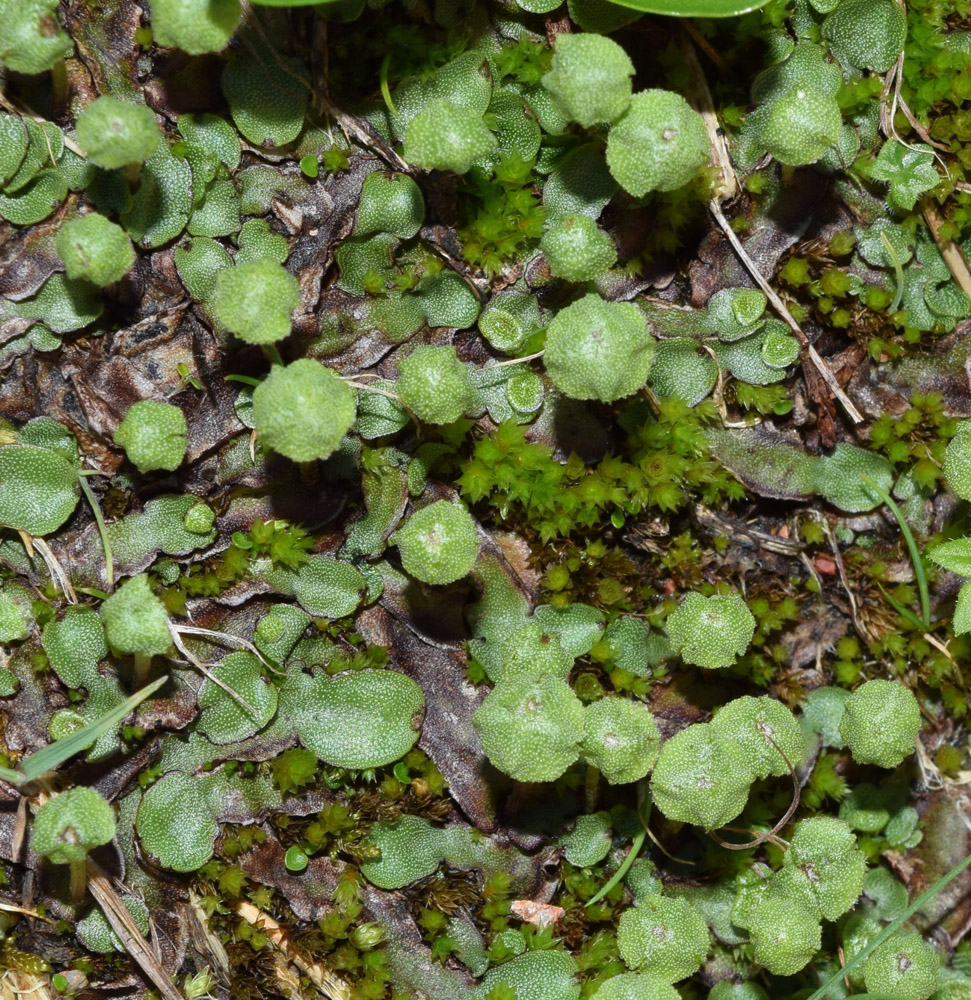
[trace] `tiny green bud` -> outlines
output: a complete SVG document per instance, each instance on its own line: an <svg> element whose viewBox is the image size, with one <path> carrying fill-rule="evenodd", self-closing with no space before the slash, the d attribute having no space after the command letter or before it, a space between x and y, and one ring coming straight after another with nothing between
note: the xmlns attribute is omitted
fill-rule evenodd
<svg viewBox="0 0 971 1000"><path fill-rule="evenodd" d="M550 71L542 79L542 83L569 119L588 129L597 123L616 120L624 113L630 103L632 90L631 79L635 69L628 55L620 45L602 35L591 33L564 33L557 36Z"/></svg>
<svg viewBox="0 0 971 1000"><path fill-rule="evenodd" d="M76 125L78 141L93 162L108 169L123 167L130 163L143 163L155 150L162 138L154 114L147 106L108 96L96 98L79 116Z"/></svg>
<svg viewBox="0 0 971 1000"><path fill-rule="evenodd" d="M67 275L70 279L84 279L100 286L109 285L119 280L130 270L135 258L132 243L123 229L98 213L92 213L66 222L57 233L55 244L58 254L64 262Z"/></svg>
<svg viewBox="0 0 971 1000"><path fill-rule="evenodd" d="M300 872L306 869L309 862L309 858L303 849L297 846L291 846L286 852L284 860L285 866L289 872Z"/></svg>
<svg viewBox="0 0 971 1000"><path fill-rule="evenodd" d="M400 363L397 391L404 404L421 420L435 424L447 424L459 419L472 403L472 394L466 366L458 359L455 348L451 346L426 346L418 347Z"/></svg>
<svg viewBox="0 0 971 1000"><path fill-rule="evenodd" d="M208 534L215 522L215 511L205 503L201 501L189 508L184 517L183 524L186 530L195 534Z"/></svg>
<svg viewBox="0 0 971 1000"><path fill-rule="evenodd" d="M389 538L390 543L397 546L406 572L425 583L436 585L448 584L460 579L471 571L478 555L479 541L476 526L466 507L462 503L440 500L421 509L406 520Z"/></svg>
<svg viewBox="0 0 971 1000"><path fill-rule="evenodd" d="M174 405L148 400L142 400L132 405L114 434L113 441L124 449L130 461L143 473L153 470L173 471L183 462L187 445L187 424L182 410Z"/></svg>
<svg viewBox="0 0 971 1000"><path fill-rule="evenodd" d="M357 926L351 933L350 938L351 944L360 951L369 951L381 944L385 937L385 931L381 924L374 922L366 922Z"/></svg>

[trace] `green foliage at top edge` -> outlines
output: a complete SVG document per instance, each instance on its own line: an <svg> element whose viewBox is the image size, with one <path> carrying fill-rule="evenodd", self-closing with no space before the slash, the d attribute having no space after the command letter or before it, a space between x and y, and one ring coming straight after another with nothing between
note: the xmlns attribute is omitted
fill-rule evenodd
<svg viewBox="0 0 971 1000"><path fill-rule="evenodd" d="M768 0L710 0L610 0L617 5L644 12L677 17L698 17L715 18L732 17L747 13L765 6ZM259 3L267 0L258 0Z"/></svg>

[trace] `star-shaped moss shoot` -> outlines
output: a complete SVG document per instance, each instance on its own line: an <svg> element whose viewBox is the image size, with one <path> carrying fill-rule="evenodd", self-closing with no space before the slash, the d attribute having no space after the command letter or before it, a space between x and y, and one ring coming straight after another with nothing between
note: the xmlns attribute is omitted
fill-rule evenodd
<svg viewBox="0 0 971 1000"><path fill-rule="evenodd" d="M455 347L449 346L425 346L418 347L400 363L397 392L402 401L419 419L431 424L448 424L460 418L473 402L467 367L457 358Z"/></svg>
<svg viewBox="0 0 971 1000"><path fill-rule="evenodd" d="M126 581L103 603L100 610L108 645L117 654L132 654L135 660L134 687L139 688L147 676L152 656L166 653L172 642L166 610L160 599L150 590L147 574L142 573Z"/></svg>
<svg viewBox="0 0 971 1000"><path fill-rule="evenodd" d="M583 706L566 681L545 673L514 676L499 682L473 716L473 723L482 735L483 750L494 766L519 781L538 782L556 780L578 757L583 724Z"/></svg>
<svg viewBox="0 0 971 1000"><path fill-rule="evenodd" d="M828 920L836 920L853 907L863 890L863 882L866 869L866 858L848 824L835 817L820 815L802 820L797 824L784 858L785 865L795 867L805 879L809 889L819 906L821 915Z"/></svg>
<svg viewBox="0 0 971 1000"><path fill-rule="evenodd" d="M419 510L406 520L389 538L390 543L397 546L403 567L408 574L427 584L442 585L454 582L467 575L472 570L479 552L479 540L475 523L463 503L439 500Z"/></svg>
<svg viewBox="0 0 971 1000"><path fill-rule="evenodd" d="M655 766L660 746L660 735L653 716L644 704L619 697L605 697L588 705L584 710L584 727L581 748L584 757L599 769L610 784L634 782L642 778Z"/></svg>
<svg viewBox="0 0 971 1000"><path fill-rule="evenodd" d="M577 282L593 280L613 266L617 258L616 248L608 235L598 227L596 221L583 214L555 215L547 225L540 243L540 248L546 258L553 276L569 281Z"/></svg>
<svg viewBox="0 0 971 1000"><path fill-rule="evenodd" d="M673 983L689 977L700 967L708 953L709 945L708 929L702 917L687 900L656 895L647 897L637 906L626 909L618 922L617 941L621 956L630 969L651 974L666 982Z"/></svg>
<svg viewBox="0 0 971 1000"><path fill-rule="evenodd" d="M112 841L116 829L114 811L108 802L95 790L87 787L76 787L51 798L40 807L34 819L31 834L31 847L38 854L45 857L53 863L70 865L72 898L77 902L83 897L87 881L86 858L88 851Z"/></svg>
<svg viewBox="0 0 971 1000"><path fill-rule="evenodd" d="M268 258L258 258L218 271L210 302L211 311L218 325L249 344L267 344L287 338L291 329L290 313L301 303L297 281L279 262Z"/></svg>
<svg viewBox="0 0 971 1000"><path fill-rule="evenodd" d="M135 258L132 243L123 229L97 212L67 221L57 233L55 244L58 254L64 262L67 275L71 279L84 279L100 286L107 286L119 280L130 270Z"/></svg>
<svg viewBox="0 0 971 1000"><path fill-rule="evenodd" d="M645 384L655 353L655 343L649 332L643 313L632 303L607 302L593 292L559 311L548 327L544 364L550 376L561 391L574 399L597 399L603 402L611 402L636 392Z"/></svg>
<svg viewBox="0 0 971 1000"><path fill-rule="evenodd" d="M173 471L183 462L187 445L187 424L182 410L174 405L148 400L141 400L132 405L114 433L113 441L124 449L130 461L143 473L154 470Z"/></svg>
<svg viewBox="0 0 971 1000"><path fill-rule="evenodd" d="M568 118L588 129L597 123L612 121L620 117L627 109L631 99L634 66L627 54L621 46L605 36L593 33L565 33L557 35L550 71L540 81Z"/></svg>
<svg viewBox="0 0 971 1000"><path fill-rule="evenodd" d="M408 240L417 233L423 220L425 211L424 199L420 189L413 179L404 174L379 171L374 171L365 178L359 203L354 235L363 237L381 233L388 233Z"/></svg>
<svg viewBox="0 0 971 1000"><path fill-rule="evenodd" d="M719 710L711 724L718 737L736 741L745 752L755 777L764 778L770 775L785 775L800 764L806 752L805 736L796 718L786 706L773 698L744 696L730 702Z"/></svg>
<svg viewBox="0 0 971 1000"><path fill-rule="evenodd" d="M78 141L93 162L108 169L120 168L133 163L141 164L154 152L162 136L154 115L147 106L108 96L96 98L79 116L76 125Z"/></svg>
<svg viewBox="0 0 971 1000"><path fill-rule="evenodd" d="M0 0L0 64L17 73L35 74L44 72L72 53L73 45L70 38L62 31L55 17L58 0Z"/></svg>
<svg viewBox="0 0 971 1000"><path fill-rule="evenodd" d="M436 99L429 102L409 123L404 142L404 158L409 162L428 169L446 170L459 174L465 174L475 161L487 156L496 148L497 140L485 123L482 115L473 109L455 104L445 99Z"/></svg>
<svg viewBox="0 0 971 1000"><path fill-rule="evenodd" d="M356 417L356 397L353 389L332 370L311 359L303 358L285 367L277 365L253 393L252 419L259 438L265 446L295 461L304 462L326 458L339 448Z"/></svg>
<svg viewBox="0 0 971 1000"><path fill-rule="evenodd" d="M867 992L892 995L910 1000L924 1000L937 990L941 957L917 932L908 934L898 934L876 948L863 965L863 975Z"/></svg>
<svg viewBox="0 0 971 1000"><path fill-rule="evenodd" d="M753 777L744 752L735 742L720 739L709 724L695 724L683 729L663 744L651 779L651 793L655 803L664 815L675 821L691 823L707 830L715 829L733 820L745 806Z"/></svg>
<svg viewBox="0 0 971 1000"><path fill-rule="evenodd" d="M241 3L237 0L153 0L151 7L151 25L155 42L161 46L177 47L190 54L195 55L223 50L236 29L241 16Z"/></svg>
<svg viewBox="0 0 971 1000"><path fill-rule="evenodd" d="M914 751L916 738L921 726L921 718L918 703L912 691L900 682L877 679L866 682L847 699L840 727L840 733L850 750L854 760L862 764L872 764L889 769L895 767Z"/></svg>
<svg viewBox="0 0 971 1000"><path fill-rule="evenodd" d="M667 619L666 630L673 646L687 663L710 669L716 669L731 666L737 657L745 653L755 631L756 621L739 594L717 595L709 597L693 592L686 595L681 604Z"/></svg>
<svg viewBox="0 0 971 1000"><path fill-rule="evenodd" d="M794 87L771 105L762 135L766 150L780 162L792 166L806 165L817 161L839 137L842 126L842 116L836 97L810 85Z"/></svg>
<svg viewBox="0 0 971 1000"><path fill-rule="evenodd" d="M670 191L685 185L709 159L710 151L708 135L703 120L680 95L670 91L655 89L635 94L626 113L612 128L609 134L606 154L610 172L618 183L633 196L641 197L653 190Z"/></svg>

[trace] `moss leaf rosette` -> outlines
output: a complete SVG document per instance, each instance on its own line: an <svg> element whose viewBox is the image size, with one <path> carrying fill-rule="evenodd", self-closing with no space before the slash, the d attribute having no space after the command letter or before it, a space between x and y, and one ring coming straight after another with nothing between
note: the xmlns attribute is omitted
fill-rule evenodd
<svg viewBox="0 0 971 1000"><path fill-rule="evenodd" d="M396 761L411 749L418 738L421 718L425 704L421 688L408 677L395 671L366 669L330 678L319 676L308 686L303 703L297 709L296 730L302 744L319 758L335 766L358 769L378 767Z"/></svg>
<svg viewBox="0 0 971 1000"><path fill-rule="evenodd" d="M261 662L254 654L247 652L235 652L225 656L211 672L213 676L237 693L254 711L244 707L225 690L209 678L205 680L199 690L197 699L201 712L196 726L216 745L231 743L248 738L264 727L274 715L277 705L277 690L263 678Z"/></svg>
<svg viewBox="0 0 971 1000"><path fill-rule="evenodd" d="M135 827L143 848L164 867L175 871L186 872L196 870L210 858L218 831L218 826L205 790L199 781L188 775L180 773L172 773L165 776L146 792L139 806Z"/></svg>
<svg viewBox="0 0 971 1000"><path fill-rule="evenodd" d="M114 811L107 801L94 789L78 786L54 796L42 805L34 818L31 833L31 845L33 850L56 864L82 863L89 850L107 843L114 837L116 828Z"/></svg>
<svg viewBox="0 0 971 1000"><path fill-rule="evenodd" d="M595 399L605 402L612 402L638 391L646 382L655 352L655 343L642 312L632 303L607 302L591 292L559 312L548 327L544 364L551 378L561 391L575 399Z"/></svg>
<svg viewBox="0 0 971 1000"><path fill-rule="evenodd" d="M13 444L0 447L0 523L38 537L50 534L60 528L74 512L79 494L78 476L76 466L57 453L47 448Z"/></svg>

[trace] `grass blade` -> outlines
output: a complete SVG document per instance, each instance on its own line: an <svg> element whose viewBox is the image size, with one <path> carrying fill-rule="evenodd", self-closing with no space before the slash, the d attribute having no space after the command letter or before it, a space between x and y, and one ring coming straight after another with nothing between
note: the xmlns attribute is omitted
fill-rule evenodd
<svg viewBox="0 0 971 1000"><path fill-rule="evenodd" d="M913 564L920 596L922 624L926 628L930 628L930 602L928 585L926 575L920 553L913 535L900 509L888 492L866 475L860 477L879 497L890 509L897 521L906 544Z"/></svg>
<svg viewBox="0 0 971 1000"><path fill-rule="evenodd" d="M807 1000L822 1000L829 990L842 986L845 976L864 961L872 952L887 940L915 913L936 896L971 864L971 853L961 861L961 862L924 892L896 919L891 923L875 938L811 995Z"/></svg>
<svg viewBox="0 0 971 1000"><path fill-rule="evenodd" d="M29 755L21 761L16 772L18 779L14 784L25 784L54 769L69 758L91 746L100 736L123 721L126 716L164 684L168 677L161 677L131 696L121 704L80 729Z"/></svg>
<svg viewBox="0 0 971 1000"><path fill-rule="evenodd" d="M4 767L0 767L0 779L8 783L16 786L21 784L23 781L21 774L17 771Z"/></svg>

